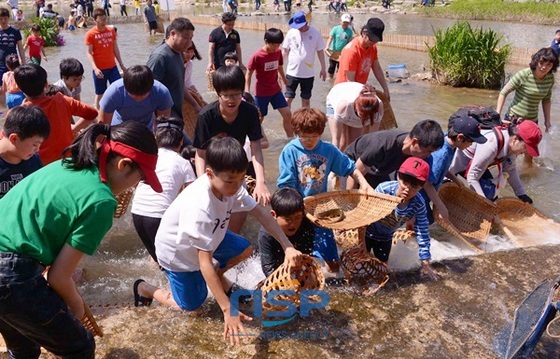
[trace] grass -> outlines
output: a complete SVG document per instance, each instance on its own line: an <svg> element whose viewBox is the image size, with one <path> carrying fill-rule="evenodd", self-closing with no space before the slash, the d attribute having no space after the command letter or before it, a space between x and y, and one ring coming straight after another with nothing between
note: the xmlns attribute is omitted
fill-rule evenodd
<svg viewBox="0 0 560 359"><path fill-rule="evenodd" d="M435 31L435 45L428 48L433 76L438 82L445 85L481 88L486 89L499 89L505 76L505 67L507 59L511 51L509 45L501 45L502 36L490 29L473 28L468 22L462 21L449 28Z"/></svg>
<svg viewBox="0 0 560 359"><path fill-rule="evenodd" d="M429 16L451 18L475 20L519 21L550 25L557 24L560 16L560 4L551 2L539 1L516 2L499 0L455 0L447 6L423 7L419 11Z"/></svg>

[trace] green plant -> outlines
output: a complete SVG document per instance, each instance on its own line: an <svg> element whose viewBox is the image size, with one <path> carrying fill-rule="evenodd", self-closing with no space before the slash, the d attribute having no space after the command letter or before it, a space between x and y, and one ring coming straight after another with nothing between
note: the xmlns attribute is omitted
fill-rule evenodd
<svg viewBox="0 0 560 359"><path fill-rule="evenodd" d="M48 18L40 18L36 17L32 19L32 25L35 24L39 26L41 30L41 36L45 43L44 47L55 46L60 46L61 44L60 40L57 40L57 34L60 39L62 37L59 35L59 28L56 20ZM23 31L26 38L29 36L32 28L28 27ZM62 44L64 43L62 40Z"/></svg>
<svg viewBox="0 0 560 359"><path fill-rule="evenodd" d="M505 64L511 52L510 45L499 45L503 37L490 29L474 28L467 22L462 21L447 29L441 29L434 32L435 44L431 47L427 44L433 76L440 83L453 86L459 86L489 89L499 89L505 76Z"/></svg>

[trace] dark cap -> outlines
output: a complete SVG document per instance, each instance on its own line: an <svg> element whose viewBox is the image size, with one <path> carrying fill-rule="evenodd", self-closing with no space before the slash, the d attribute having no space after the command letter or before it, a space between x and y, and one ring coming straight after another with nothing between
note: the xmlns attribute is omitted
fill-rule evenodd
<svg viewBox="0 0 560 359"><path fill-rule="evenodd" d="M459 134L462 134L474 142L482 144L487 141L486 137L482 135L480 131L481 129L480 124L477 120L470 116L465 114L460 117L454 121L452 129Z"/></svg>
<svg viewBox="0 0 560 359"><path fill-rule="evenodd" d="M370 40L374 42L381 42L383 41L382 37L384 30L385 26L382 20L378 18L370 18L367 23L363 28L363 30L367 35Z"/></svg>
<svg viewBox="0 0 560 359"><path fill-rule="evenodd" d="M430 167L427 162L420 158L416 157L408 157L400 167L398 171L400 173L408 175L413 177L420 181L425 182L429 179Z"/></svg>

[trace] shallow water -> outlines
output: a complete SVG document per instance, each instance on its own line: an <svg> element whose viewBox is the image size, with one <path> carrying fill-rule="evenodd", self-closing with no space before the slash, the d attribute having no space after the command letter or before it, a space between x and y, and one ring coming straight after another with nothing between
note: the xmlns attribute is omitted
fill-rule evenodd
<svg viewBox="0 0 560 359"><path fill-rule="evenodd" d="M386 357L451 357L437 355L442 347L453 357L468 357L472 344L462 342L452 333L437 339L430 332L445 332L445 325L469 329L469 321L449 324L430 311L438 311L437 305L433 303L422 309L419 304L430 300L431 295L415 274L410 274L415 290L391 287L389 294L381 296L382 310L368 305L368 301L334 282L333 301L328 312L320 312L313 322L316 327L325 329L325 322L344 332L329 344L301 341L290 350L290 345L280 347L278 355L299 357L303 350L310 350L306 356L344 357L347 352L365 355L376 353ZM88 303L95 306L104 305L129 306L132 302L132 282L141 277L155 284L167 286L166 278L149 259L133 229L130 214L118 219L95 255L84 260L85 275L79 289ZM97 341L108 357L194 357L183 351L190 348L204 357L217 354L232 357L239 355L260 357L251 351L223 352L222 344L211 339L193 337L192 333L214 332L222 326L222 320L214 305L206 306L202 319L189 323L181 314L161 309L130 311L113 311L104 317L106 333L128 321L154 323L141 331L150 333L146 342L137 343L132 332L120 347L141 348L146 345L152 347L165 342L169 348L156 350L145 356L106 349L112 336ZM448 116L460 106L475 104L495 106L497 91L445 87L412 80L390 84L392 104L400 128L409 129L419 120L430 118L445 124ZM549 158L547 163L552 169L542 167L522 168L522 179L540 211L560 221L560 210L557 205L560 189L557 185L560 175L555 158ZM65 57L77 57L86 67L82 101L93 103L93 85L83 42L85 31L78 30L72 33L64 32L66 46L46 49L49 61L44 63L51 82L58 80L58 62ZM118 31L121 54L125 65L144 64L150 52L162 39L160 35L151 37L145 33L143 24L118 24ZM271 192L275 186L278 154L287 142L277 113L272 111L263 123L271 144L265 155L267 180ZM432 244L433 260L437 262L476 255L474 251L436 226L431 233L435 239ZM428 66L427 54L380 46L380 62L384 68L389 64L404 63L413 74ZM430 26L445 26L444 20L428 20L411 16L397 17L392 16L385 19L390 32L424 34ZM208 27L197 25L194 40L205 59L195 62L194 82L207 101L215 99L214 95L206 92L205 75ZM413 243L398 243L392 251L389 266L398 272L418 267L417 248ZM253 257L243 265L227 273L228 278L249 289L263 278L258 257ZM419 332L419 343L399 349L397 338L391 337L391 326L400 314L404 319L398 325ZM482 328L471 328L472 340L485 348L480 357L491 357L496 331ZM253 52L262 45L262 34L241 30L241 36L245 63ZM517 247L501 235L490 235L485 248L486 252L507 251ZM333 84L319 81L315 84L312 106L324 109L324 98ZM437 284L437 293L443 297L459 295L469 296L451 283ZM367 330L369 321L386 322L387 328L383 336L376 336ZM257 224L250 217L242 233L252 241L256 241ZM313 23L334 25L337 21L333 16L314 14ZM549 233L541 240L552 246L560 244L559 233ZM276 345L261 341L256 346L257 352L271 353ZM557 121L560 108L559 96L556 92L553 97L553 123ZM555 128L552 134L552 152L558 154L560 131ZM512 316L512 303L502 304L498 311L502 317ZM546 33L541 26L523 25L523 33ZM508 284L503 276L487 284L490 295L497 285ZM495 254L496 266L510 265L507 255ZM491 320L480 312L475 319L496 329ZM469 258L457 263L461 271L471 271ZM519 31L519 27L509 24L491 24L498 28ZM169 332L190 334L184 338L166 338ZM398 274L394 279L399 285L408 274ZM415 314L407 313L407 301L417 310ZM456 317L467 316L457 308L451 308ZM477 273L474 277L482 281L488 273ZM443 265L449 271L455 268L453 263ZM330 136L327 129L322 139L329 140ZM519 47L526 45L521 35ZM461 309L471 314L469 305ZM357 15L357 22L366 16ZM296 329L304 323L291 326ZM352 304L360 303L358 309ZM517 301L522 295L517 292Z"/></svg>

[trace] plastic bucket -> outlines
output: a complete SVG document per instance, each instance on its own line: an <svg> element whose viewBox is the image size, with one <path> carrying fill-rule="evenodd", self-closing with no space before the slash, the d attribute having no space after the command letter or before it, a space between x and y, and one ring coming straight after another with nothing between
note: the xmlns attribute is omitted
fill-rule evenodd
<svg viewBox="0 0 560 359"><path fill-rule="evenodd" d="M388 65L388 69L387 72L389 77L394 78L403 78L407 77L408 73L407 68L405 64L396 64L394 65Z"/></svg>

